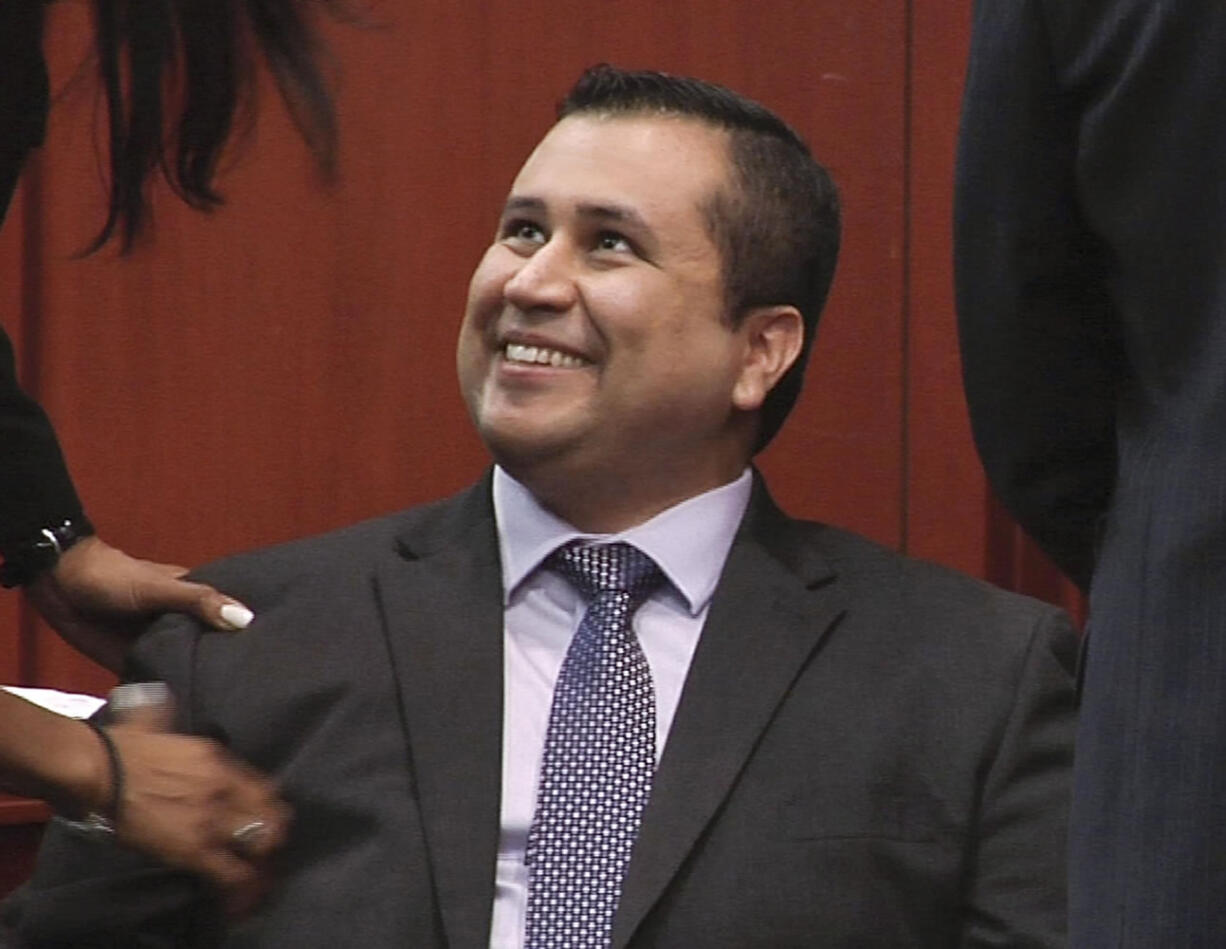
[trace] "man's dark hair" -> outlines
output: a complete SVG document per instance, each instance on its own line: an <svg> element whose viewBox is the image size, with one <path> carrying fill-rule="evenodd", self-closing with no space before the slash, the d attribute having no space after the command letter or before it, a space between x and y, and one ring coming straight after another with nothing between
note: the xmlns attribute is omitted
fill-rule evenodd
<svg viewBox="0 0 1226 949"><path fill-rule="evenodd" d="M653 71L629 71L603 64L587 70L558 107L558 119L583 112L604 115L653 115L688 117L728 131L731 187L710 197L703 208L712 237L720 250L729 315L735 324L752 306L793 304L802 314L805 331L801 355L764 401L755 451L761 450L776 434L799 395L820 312L827 297L837 258L840 232L839 195L827 171L813 158L806 144L784 121L763 106L717 84Z"/></svg>
<svg viewBox="0 0 1226 949"><path fill-rule="evenodd" d="M208 210L223 202L212 184L224 146L231 136L236 115L252 94L256 58L265 59L296 124L326 175L331 176L335 164L336 134L332 98L318 66L322 51L311 21L314 6L341 13L339 0L93 0L98 61L108 109L110 182L109 214L88 252L99 249L119 231L122 251L127 251L149 218L146 184L159 168L177 194L193 208Z"/></svg>

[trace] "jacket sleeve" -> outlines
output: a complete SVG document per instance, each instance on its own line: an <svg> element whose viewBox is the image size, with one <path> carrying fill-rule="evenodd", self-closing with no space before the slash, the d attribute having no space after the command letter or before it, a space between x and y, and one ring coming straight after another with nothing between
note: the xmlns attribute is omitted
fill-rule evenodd
<svg viewBox="0 0 1226 949"><path fill-rule="evenodd" d="M1076 712L1074 677L1078 639L1065 613L1046 609L1035 623L1016 683L1012 706L987 767L970 844L975 849L964 909L963 949L1062 947L1066 946L1066 847Z"/></svg>
<svg viewBox="0 0 1226 949"><path fill-rule="evenodd" d="M1082 218L1076 187L1081 101L1062 87L1039 0L977 0L957 156L955 195L955 279L964 380L975 440L993 490L1043 550L1084 589L1093 571L1096 539L1114 490L1116 381L1119 375L1118 317L1108 290L1109 251Z"/></svg>

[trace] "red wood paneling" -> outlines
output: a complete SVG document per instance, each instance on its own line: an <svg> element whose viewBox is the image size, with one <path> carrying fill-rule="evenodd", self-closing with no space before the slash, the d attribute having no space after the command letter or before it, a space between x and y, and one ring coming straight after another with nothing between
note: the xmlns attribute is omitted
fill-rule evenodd
<svg viewBox="0 0 1226 949"><path fill-rule="evenodd" d="M906 440L907 500L905 514L908 552L982 575L985 567L987 532L984 518L986 483L972 443L961 379L952 284L952 186L957 125L969 36L971 0L912 4L910 15L909 125L907 175L907 377Z"/></svg>
<svg viewBox="0 0 1226 949"><path fill-rule="evenodd" d="M825 6L809 20L810 37L795 26L789 55L777 58L761 46L762 61L774 63L781 81L760 96L796 125L839 183L844 211L843 247L829 305L823 315L802 401L775 444L765 453L761 463L782 502L791 511L849 527L895 547L902 539L903 458L901 451L904 365L903 286L906 27L903 2ZM807 73L801 85L790 85L786 74L800 63ZM806 56L803 49L818 36L825 42Z"/></svg>

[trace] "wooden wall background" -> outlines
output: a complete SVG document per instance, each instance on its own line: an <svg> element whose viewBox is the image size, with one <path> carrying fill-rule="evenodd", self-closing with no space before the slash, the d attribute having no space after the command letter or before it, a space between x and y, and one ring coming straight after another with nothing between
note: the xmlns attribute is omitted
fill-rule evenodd
<svg viewBox="0 0 1226 949"><path fill-rule="evenodd" d="M488 462L466 419L454 378L453 343L470 272L492 235L497 209L517 167L551 122L553 105L585 66L600 61L689 73L729 84L775 108L802 132L841 185L845 209L844 252L800 407L761 464L788 510L853 528L892 546L1076 606L1075 596L994 506L971 446L961 391L952 302L949 230L953 151L971 0L628 0L569 3L562 0L368 0L362 25L329 26L341 119L341 182L325 190L271 91L221 178L227 206L209 217L187 211L163 188L155 191L156 239L125 260L111 252L73 259L102 221L101 113L87 55L87 11L77 3L51 4L48 43L56 98L46 147L31 166L0 237L0 319L18 343L23 377L55 419L86 507L106 539L132 553L187 564L333 527L452 492L470 482ZM111 679L54 639L12 595L0 597L0 680L104 692Z"/></svg>

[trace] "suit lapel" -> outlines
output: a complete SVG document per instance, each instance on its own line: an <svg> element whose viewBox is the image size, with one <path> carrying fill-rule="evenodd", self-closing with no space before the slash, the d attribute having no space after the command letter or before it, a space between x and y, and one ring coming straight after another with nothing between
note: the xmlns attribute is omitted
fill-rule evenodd
<svg viewBox="0 0 1226 949"><path fill-rule="evenodd" d="M687 679L628 870L614 926L613 949L625 947L640 923L667 886L730 790L780 702L843 610L844 601L832 571L810 546L794 542L796 526L773 506L759 479L742 527L730 553Z"/></svg>
<svg viewBox="0 0 1226 949"><path fill-rule="evenodd" d="M452 949L484 949L488 944L499 829L503 685L502 610L498 548L487 479L481 485L411 521L398 539L398 551L383 564L376 580L385 615L390 651L399 688L410 759L444 929Z"/></svg>
<svg viewBox="0 0 1226 949"><path fill-rule="evenodd" d="M392 552L377 569L376 582L400 696L410 758L444 930L452 949L486 949L493 896L500 814L503 672L501 579L488 479L457 499L410 516ZM727 563L685 685L624 885L614 929L614 949L623 948L671 880L728 793L780 702L844 607L833 572L808 545L794 542L795 524L777 510L759 483Z"/></svg>

